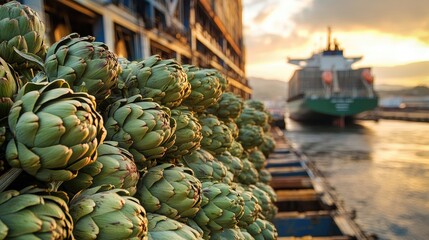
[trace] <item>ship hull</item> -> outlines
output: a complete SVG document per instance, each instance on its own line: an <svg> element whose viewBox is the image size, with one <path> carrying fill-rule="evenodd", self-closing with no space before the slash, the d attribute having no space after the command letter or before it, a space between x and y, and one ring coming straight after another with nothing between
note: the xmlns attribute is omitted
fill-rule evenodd
<svg viewBox="0 0 429 240"><path fill-rule="evenodd" d="M316 122L331 121L340 118L344 118L351 121L357 114L374 109L378 105L378 100L376 97L372 98L360 98L342 97L320 98L313 98L303 97L288 102L288 109L289 117L297 121Z"/></svg>

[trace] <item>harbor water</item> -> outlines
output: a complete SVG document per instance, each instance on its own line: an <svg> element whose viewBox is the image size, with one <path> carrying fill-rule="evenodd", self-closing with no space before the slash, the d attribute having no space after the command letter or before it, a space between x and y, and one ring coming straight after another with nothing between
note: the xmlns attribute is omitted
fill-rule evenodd
<svg viewBox="0 0 429 240"><path fill-rule="evenodd" d="M348 210L356 212L356 221L366 232L377 235L381 239L411 239L421 240L429 239L429 123L399 121L395 120L365 121L359 121L342 129L334 126L324 126L304 125L287 119L287 129L284 135L299 149L307 155L310 160L314 161L323 174L334 188Z"/></svg>

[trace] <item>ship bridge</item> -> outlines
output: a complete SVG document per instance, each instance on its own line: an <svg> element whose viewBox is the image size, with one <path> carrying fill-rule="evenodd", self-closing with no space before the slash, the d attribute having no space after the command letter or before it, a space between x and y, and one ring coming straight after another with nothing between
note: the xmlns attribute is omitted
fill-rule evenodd
<svg viewBox="0 0 429 240"><path fill-rule="evenodd" d="M317 68L323 71L334 70L348 70L352 69L352 64L362 59L362 57L344 57L343 51L324 51L321 53L314 53L310 58L306 59L296 59L288 58L288 63L303 67L309 68L307 67Z"/></svg>

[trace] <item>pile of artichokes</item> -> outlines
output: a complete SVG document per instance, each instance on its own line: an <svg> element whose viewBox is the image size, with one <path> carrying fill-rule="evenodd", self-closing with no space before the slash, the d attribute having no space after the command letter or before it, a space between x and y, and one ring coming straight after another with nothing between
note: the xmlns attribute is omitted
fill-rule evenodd
<svg viewBox="0 0 429 240"><path fill-rule="evenodd" d="M277 211L275 204L276 194L270 186L271 175L265 168L266 158L274 151L275 143L269 132L269 114L258 100L246 101L227 90L228 80L219 70L201 68L191 65L182 65L174 59L162 59L158 54L137 62L121 59L102 42L96 42L93 36L82 37L77 33L73 33L47 47L45 38L45 26L36 12L15 1L0 5L0 23L15 31L4 31L0 39L0 76L3 80L0 86L0 150L3 157L0 161L0 239L222 239L277 239L277 230L271 222Z"/></svg>

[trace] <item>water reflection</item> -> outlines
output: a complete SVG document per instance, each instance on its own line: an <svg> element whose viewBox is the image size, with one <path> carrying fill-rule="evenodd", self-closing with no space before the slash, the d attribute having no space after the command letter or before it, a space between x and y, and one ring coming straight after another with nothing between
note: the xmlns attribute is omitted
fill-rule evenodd
<svg viewBox="0 0 429 240"><path fill-rule="evenodd" d="M382 239L429 239L429 230L426 226L429 221L429 148L428 123L420 123L382 120L378 122L359 122L344 129L331 126L314 126L304 125L288 120L286 135L299 148L307 154L311 160L314 160L345 202L348 209L357 209L357 222L368 231L376 234Z"/></svg>

